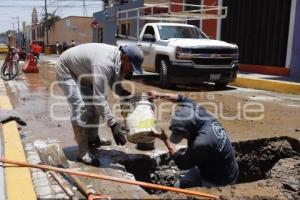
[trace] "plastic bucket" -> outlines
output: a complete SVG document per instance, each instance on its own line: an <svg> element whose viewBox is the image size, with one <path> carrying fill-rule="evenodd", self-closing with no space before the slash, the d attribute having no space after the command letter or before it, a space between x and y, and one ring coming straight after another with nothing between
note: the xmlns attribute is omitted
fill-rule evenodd
<svg viewBox="0 0 300 200"><path fill-rule="evenodd" d="M145 93L135 95L131 98L125 101L121 101L121 105L122 113L126 127L130 130L127 136L127 140L132 143L148 143L153 142L155 138L149 135L149 134L157 132L156 127L156 120L154 112L154 105L152 101L151 103Z"/></svg>

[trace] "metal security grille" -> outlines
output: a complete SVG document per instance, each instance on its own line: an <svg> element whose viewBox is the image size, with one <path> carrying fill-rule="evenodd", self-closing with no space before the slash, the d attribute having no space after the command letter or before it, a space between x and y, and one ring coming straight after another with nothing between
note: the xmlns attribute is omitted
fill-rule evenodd
<svg viewBox="0 0 300 200"><path fill-rule="evenodd" d="M291 0L223 0L223 6L228 6L228 13L227 18L222 20L222 27L221 38L226 41L238 44L240 52L240 63L257 65L278 66L284 66L286 57L289 25L291 2Z"/></svg>

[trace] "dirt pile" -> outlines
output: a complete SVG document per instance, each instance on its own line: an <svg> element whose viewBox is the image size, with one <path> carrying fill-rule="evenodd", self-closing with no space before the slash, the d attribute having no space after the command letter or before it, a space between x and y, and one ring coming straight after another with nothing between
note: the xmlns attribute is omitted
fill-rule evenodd
<svg viewBox="0 0 300 200"><path fill-rule="evenodd" d="M270 171L269 174L269 178L273 180L274 180L274 182L278 181L280 184L279 186L282 188L284 196L288 199L292 200L300 200L300 157L296 157L292 158L288 158L278 161Z"/></svg>
<svg viewBox="0 0 300 200"><path fill-rule="evenodd" d="M300 147L299 142L295 139L287 137L279 137L277 138L273 138L253 140L250 141L236 142L232 144L235 150L237 160L239 167L239 177L237 183L251 182L270 177L269 171L280 159L293 157L296 156L300 156Z"/></svg>

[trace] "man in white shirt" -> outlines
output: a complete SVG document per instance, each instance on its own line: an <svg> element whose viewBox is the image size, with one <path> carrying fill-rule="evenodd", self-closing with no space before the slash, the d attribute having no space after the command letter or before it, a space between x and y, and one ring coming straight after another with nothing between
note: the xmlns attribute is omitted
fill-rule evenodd
<svg viewBox="0 0 300 200"><path fill-rule="evenodd" d="M117 145L126 145L126 139L124 135L125 129L116 120L107 102L107 87L114 88L114 92L120 96L127 96L131 94L123 88L120 82L123 78L131 77L133 73L142 74L141 65L143 61L143 52L134 44L118 47L110 45L97 43L89 43L76 46L67 50L61 55L56 67L57 79L60 83L60 86L66 95L72 111L71 120L76 140L79 147L78 156L78 160L88 164L99 164L99 161L91 153L93 149L99 147L101 144L98 133L99 116L106 120L107 124L111 129L115 141ZM89 125L95 125L92 127Z"/></svg>

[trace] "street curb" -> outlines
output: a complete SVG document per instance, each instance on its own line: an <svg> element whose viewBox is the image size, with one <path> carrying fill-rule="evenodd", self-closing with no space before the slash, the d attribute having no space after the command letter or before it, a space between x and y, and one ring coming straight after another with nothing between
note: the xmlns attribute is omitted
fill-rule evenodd
<svg viewBox="0 0 300 200"><path fill-rule="evenodd" d="M37 200L29 168L18 167L11 165L6 164L4 165L6 189L6 194L7 200L14 200L18 199L31 200ZM16 160L26 162L26 158L22 143L19 134L16 122L13 121L2 125L3 140L4 146L4 154L6 159ZM0 97L0 109L12 110L12 106L10 102L9 98L6 93L3 81L0 79L0 86L1 90Z"/></svg>
<svg viewBox="0 0 300 200"><path fill-rule="evenodd" d="M257 89L264 90L281 93L287 93L300 95L300 84L298 83L288 82L284 81L270 80L254 78L246 76L240 75L238 75L238 76L235 81L236 82L230 83L230 85L239 87L252 88Z"/></svg>

